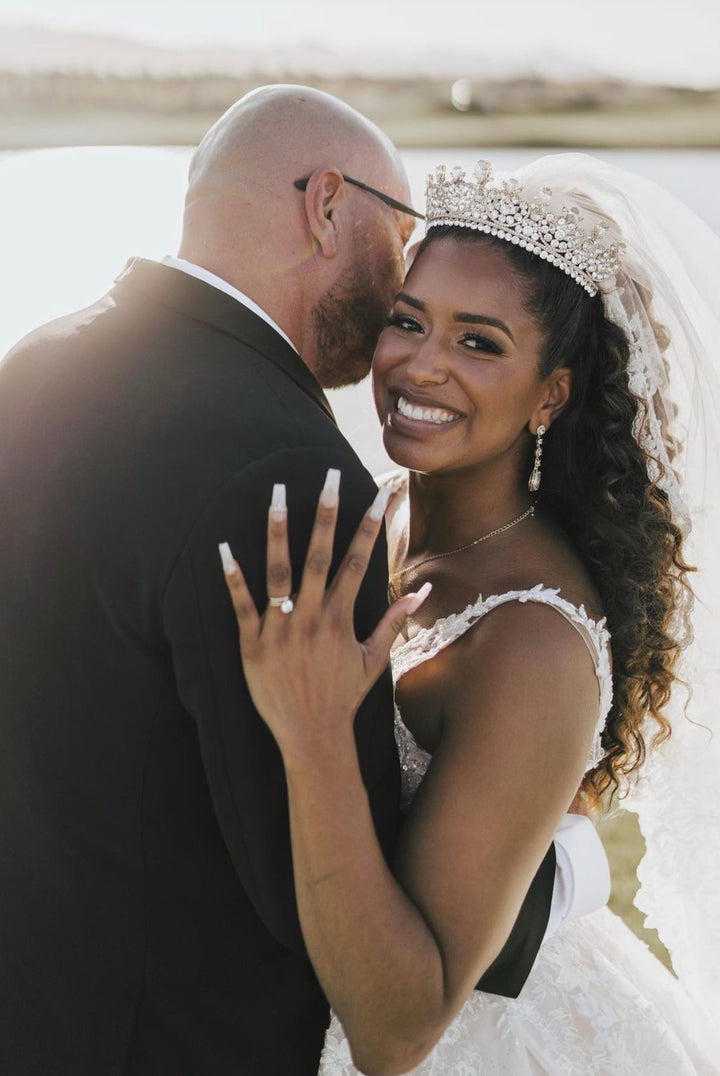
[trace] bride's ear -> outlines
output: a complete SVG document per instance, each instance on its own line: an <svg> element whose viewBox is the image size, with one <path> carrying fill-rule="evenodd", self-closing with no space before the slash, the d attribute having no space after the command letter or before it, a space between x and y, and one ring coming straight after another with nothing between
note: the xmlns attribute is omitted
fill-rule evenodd
<svg viewBox="0 0 720 1076"><path fill-rule="evenodd" d="M530 431L534 434L540 424L549 429L552 423L556 419L568 402L572 387L572 371L565 367L558 367L551 372L543 384L543 392L540 405L536 408L531 417L529 425Z"/></svg>

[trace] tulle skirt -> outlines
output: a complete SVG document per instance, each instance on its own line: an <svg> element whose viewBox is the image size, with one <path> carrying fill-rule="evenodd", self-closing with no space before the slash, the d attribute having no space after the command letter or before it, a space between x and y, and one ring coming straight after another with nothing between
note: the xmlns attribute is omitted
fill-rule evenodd
<svg viewBox="0 0 720 1076"><path fill-rule="evenodd" d="M707 1018L697 1012L677 981L618 917L605 908L562 926L553 936L545 941L520 998L510 999L474 992L428 1057L412 1071L413 1076L616 1076L720 1076L720 1037ZM337 1018L332 1016L320 1063L319 1076L356 1076L349 1047Z"/></svg>

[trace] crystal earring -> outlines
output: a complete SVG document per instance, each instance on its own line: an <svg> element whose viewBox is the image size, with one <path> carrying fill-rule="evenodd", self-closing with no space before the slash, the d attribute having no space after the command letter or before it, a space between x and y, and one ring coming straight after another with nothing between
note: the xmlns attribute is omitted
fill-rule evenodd
<svg viewBox="0 0 720 1076"><path fill-rule="evenodd" d="M546 432L545 426L541 424L537 427L536 436L535 455L533 468L528 483L528 490L531 492L538 492L541 482L541 465L543 437Z"/></svg>

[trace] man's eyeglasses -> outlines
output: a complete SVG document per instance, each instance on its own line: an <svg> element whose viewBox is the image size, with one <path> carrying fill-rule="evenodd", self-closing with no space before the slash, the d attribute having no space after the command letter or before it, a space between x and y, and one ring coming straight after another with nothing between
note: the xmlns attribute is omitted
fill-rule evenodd
<svg viewBox="0 0 720 1076"><path fill-rule="evenodd" d="M398 211L412 216L420 220L425 220L424 215L409 207L388 195L372 187L361 181L342 174L344 181L361 189L371 194L379 199L385 204ZM310 176L294 180L294 186L301 191L306 191Z"/></svg>

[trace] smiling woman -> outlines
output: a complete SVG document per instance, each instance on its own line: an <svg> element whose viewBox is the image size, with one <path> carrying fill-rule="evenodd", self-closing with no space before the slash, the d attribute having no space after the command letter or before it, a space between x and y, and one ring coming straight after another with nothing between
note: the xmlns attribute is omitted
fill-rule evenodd
<svg viewBox="0 0 720 1076"><path fill-rule="evenodd" d="M640 608L650 595L655 602L663 573L684 568L677 535L662 502L646 507L673 539L669 555L661 552L664 536L649 558L657 575L649 579L646 568L633 586L626 550L640 539L627 522L613 547L605 537L601 554L594 552L605 525L593 504L604 474L613 483L618 451L626 454L622 467L626 490L634 472L642 489L648 484L642 454L632 434L633 397L619 374L627 360L627 342L604 315L600 297L589 301L569 277L530 253L475 231L443 225L433 228L419 249L377 349L373 368L375 393L386 448L393 459L413 472L410 484L422 485L423 502L434 502L396 548L408 586L417 582L411 570L457 547L473 550L472 535L520 516L527 507L527 477L534 448L547 433L543 503L589 568L600 595L588 591L582 600L605 610L613 627L616 707L605 728L606 749L616 740L603 765L585 783L586 792L601 793L633 769L642 750L639 728L644 706L633 716L629 693L645 643L636 626ZM508 585L504 556L495 566L493 553L483 548L481 563L464 566L483 593ZM615 430L611 453L602 440L611 414L624 414L628 422ZM659 697L666 691L671 666L657 681ZM566 579L562 589L584 588L578 579ZM451 509L459 498L462 502L465 523ZM623 570L623 596L617 594L614 581ZM444 489L443 476L451 478L451 495ZM572 559L565 548L566 568Z"/></svg>
<svg viewBox="0 0 720 1076"><path fill-rule="evenodd" d="M414 471L440 473L446 468L473 467L483 481L498 482L515 474L527 455L528 425L533 435L541 423L548 429L569 395L570 373L561 366L544 378L539 375L542 332L526 308L524 293L528 288L501 251L481 242L458 242L448 239L420 248L377 347L373 366L375 399L383 427L384 444L391 458ZM522 503L507 504L511 515L524 508Z"/></svg>
<svg viewBox="0 0 720 1076"><path fill-rule="evenodd" d="M419 247L378 344L372 370L386 449L409 473L394 475L388 516L391 582L397 601L368 640L356 641L349 591L357 586L378 512L371 508L326 594L319 586L317 564L327 565L337 501L321 500L295 608L285 621L251 611L236 564L225 565L240 625L241 651L251 692L283 755L289 790L296 888L307 948L336 1014L326 1040L322 1076L352 1076L359 1071L428 1074L560 1072L711 1073L720 1048L712 1023L701 1016L715 988L687 993L604 908L548 931L516 1003L486 983L552 835L626 786L671 726L665 711L688 628L689 603L672 402L662 378L681 370L692 331L675 324L670 336L657 320L683 309L678 297L664 294L636 217L641 198L625 216L624 179L588 158L558 157L534 162L515 179L494 180L488 165L467 180L461 168L429 178L427 237ZM391 875L378 858L351 734L355 703L389 636L388 622L404 634L392 653L406 816ZM268 564L288 523L270 516ZM702 369L717 400L720 389L711 354ZM710 877L717 875L717 856L709 849Z"/></svg>

